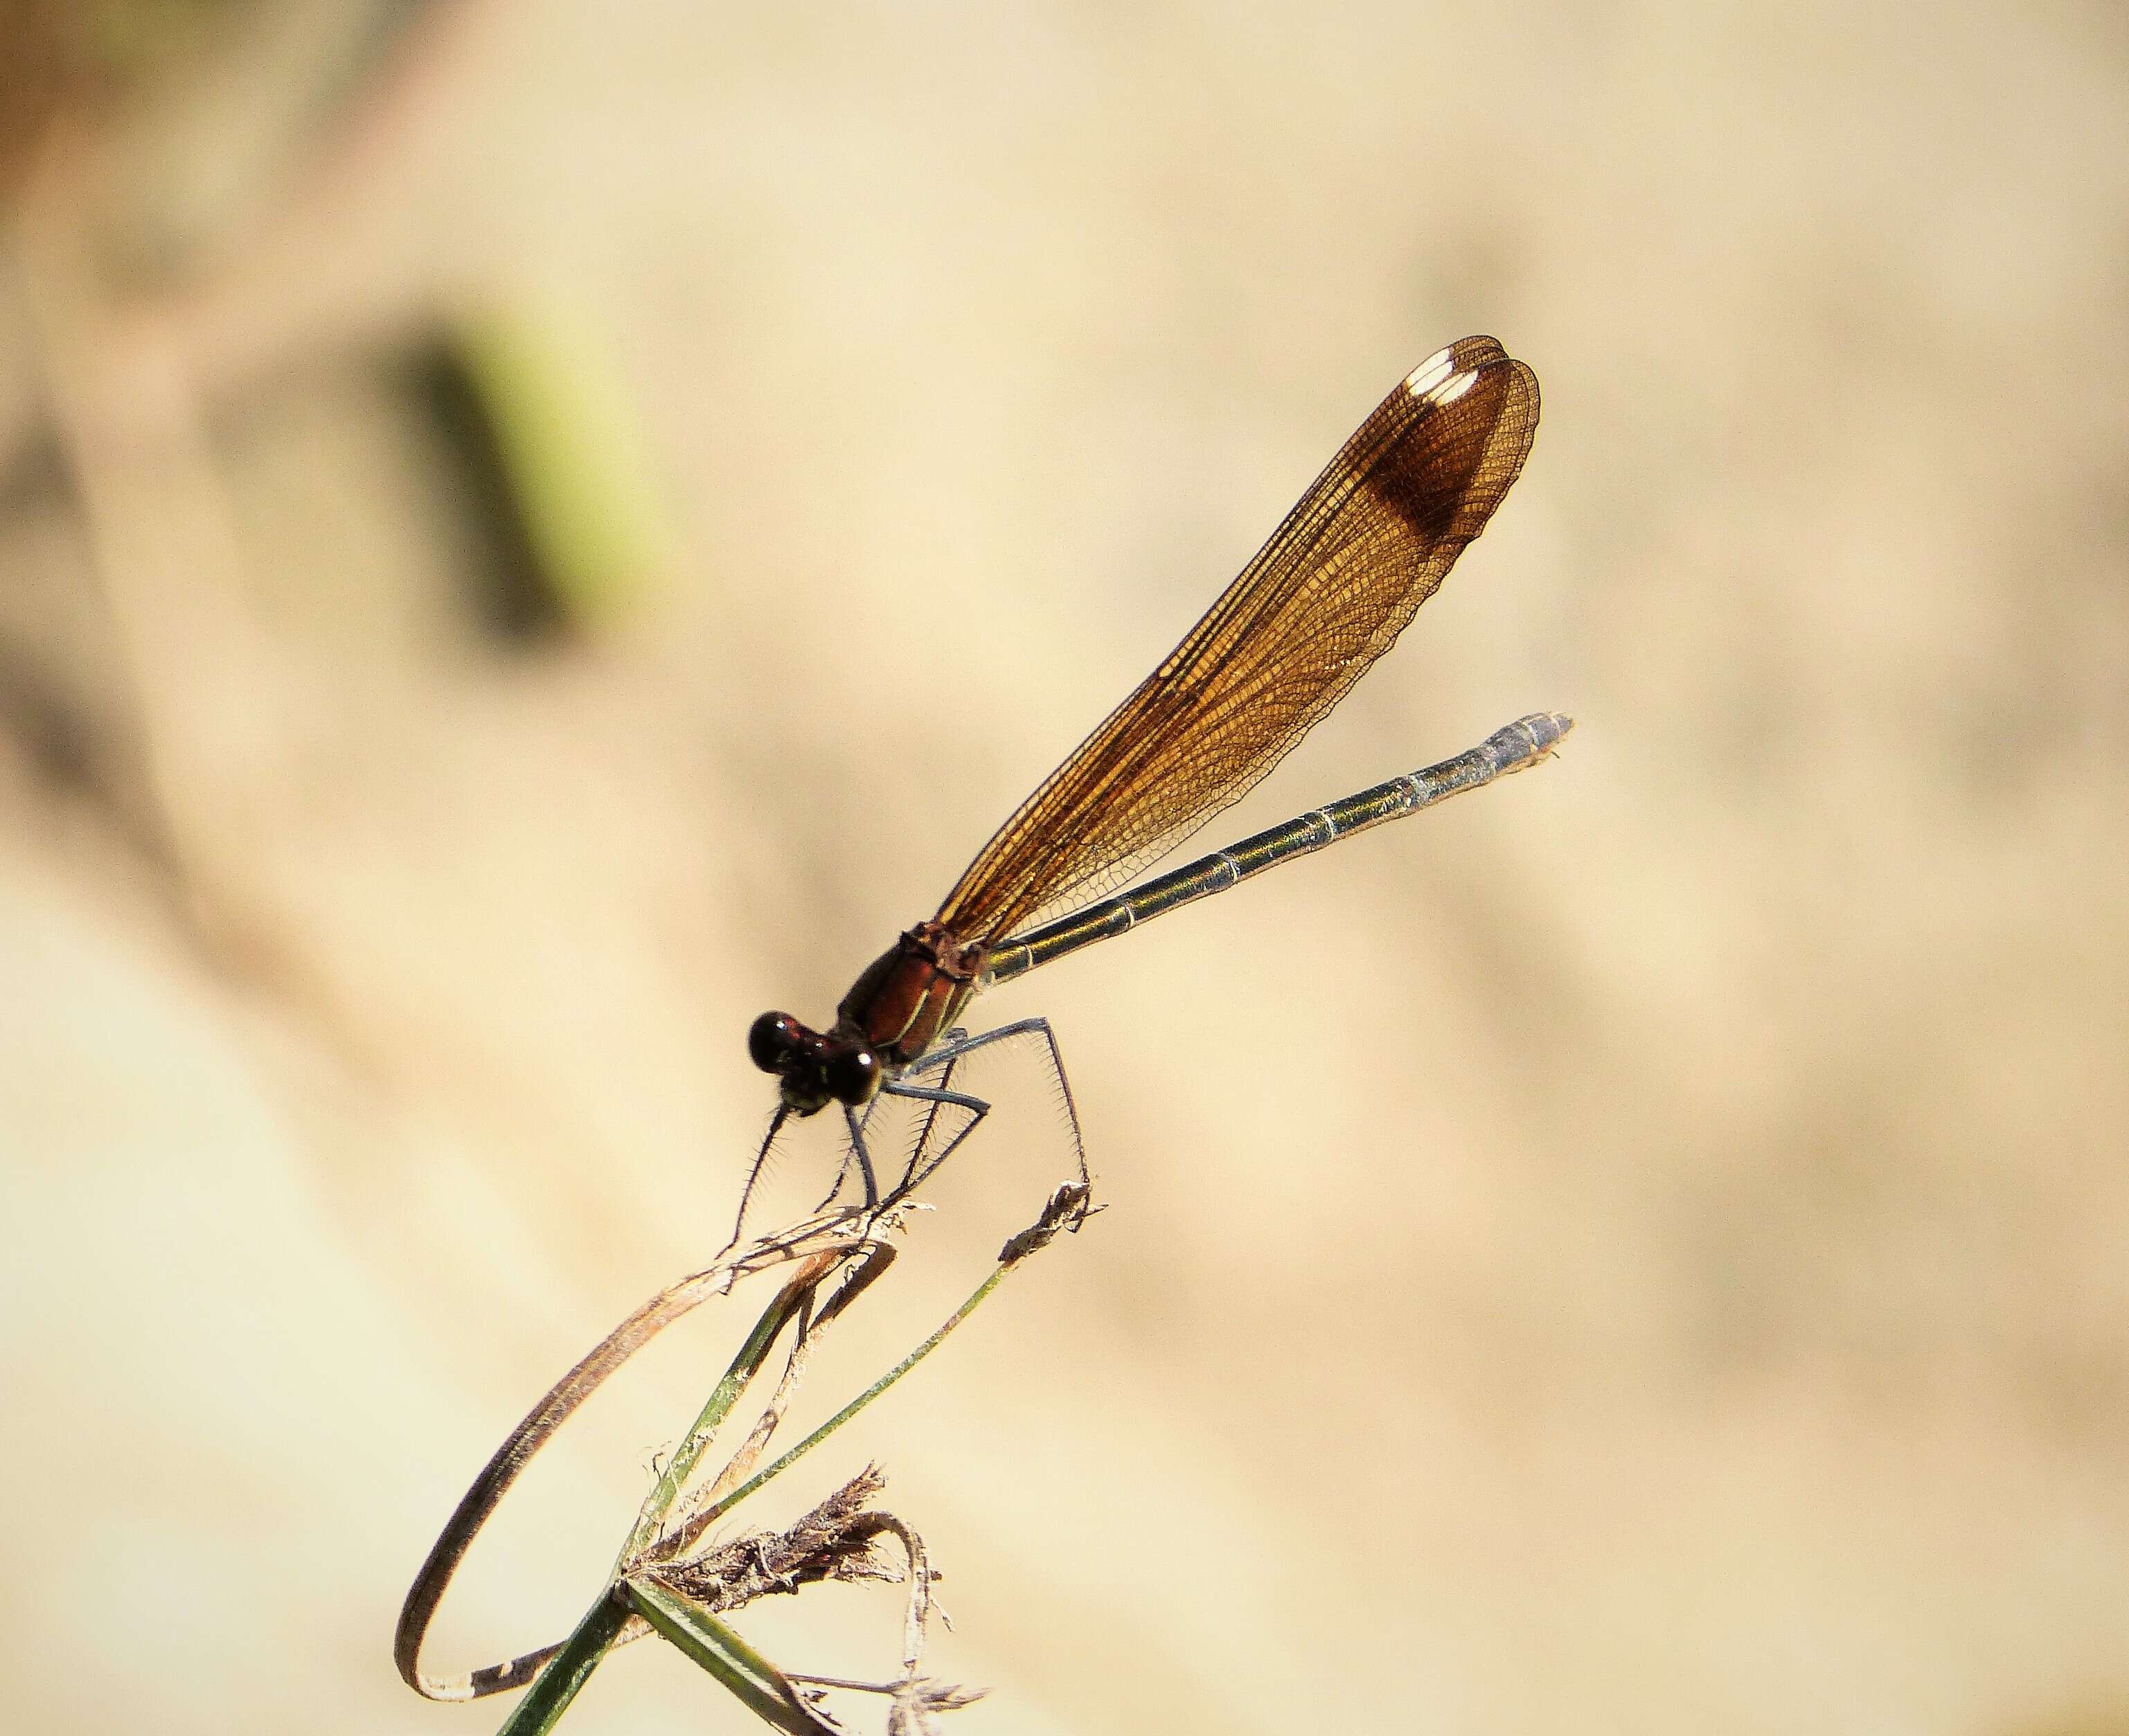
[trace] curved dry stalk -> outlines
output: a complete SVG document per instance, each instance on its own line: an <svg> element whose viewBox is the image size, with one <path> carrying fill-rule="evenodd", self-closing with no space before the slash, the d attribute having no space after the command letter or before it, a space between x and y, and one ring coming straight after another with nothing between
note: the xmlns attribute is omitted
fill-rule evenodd
<svg viewBox="0 0 2129 1736"><path fill-rule="evenodd" d="M760 1340L760 1354L837 1260L877 1243L846 1227L847 1215L834 1213L759 1242L741 1253L691 1275L645 1301L564 1375L517 1424L475 1479L432 1546L402 1605L394 1640L394 1661L407 1685L431 1700L464 1701L522 1685L561 1648L553 1644L447 1678L429 1676L420 1668L420 1649L437 1606L474 1540L530 1461L597 1389L659 1333L742 1277L784 1263L807 1261L811 1275L802 1273L764 1315L748 1345Z"/></svg>
<svg viewBox="0 0 2129 1736"><path fill-rule="evenodd" d="M929 1729L932 1714L970 1702L974 1695L916 1676L933 1578L917 1534L895 1515L857 1510L877 1482L869 1472L779 1539L767 1555L761 1536L690 1561L683 1557L712 1523L834 1432L926 1358L1021 1263L1091 1214L1088 1185L1075 1181L1055 1190L1033 1225L1006 1243L992 1272L959 1309L902 1361L764 1470L753 1471L785 1414L820 1337L892 1264L895 1249L880 1237L901 1227L911 1188L907 1182L873 1211L826 1210L698 1272L645 1302L567 1374L519 1424L469 1489L433 1547L402 1607L393 1653L403 1680L431 1700L469 1700L529 1683L532 1689L503 1725L504 1736L550 1730L611 1647L655 1630L682 1648L767 1722L801 1736L830 1729L793 1679L754 1652L712 1613L816 1579L867 1577L870 1538L892 1533L908 1553L912 1593L905 1620L903 1677L879 1690L894 1696L890 1723L898 1729ZM567 1639L456 1677L432 1677L420 1669L421 1647L438 1605L474 1539L531 1458L593 1392L653 1336L740 1278L781 1265L795 1265L653 1485L600 1597ZM795 1334L775 1391L746 1439L676 1525L669 1519L703 1453L787 1328ZM820 1287L841 1279L823 1304Z"/></svg>

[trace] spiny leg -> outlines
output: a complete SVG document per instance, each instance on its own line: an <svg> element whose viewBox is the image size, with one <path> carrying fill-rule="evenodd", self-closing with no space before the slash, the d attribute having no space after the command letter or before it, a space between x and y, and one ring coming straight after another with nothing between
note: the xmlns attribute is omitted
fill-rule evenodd
<svg viewBox="0 0 2129 1736"><path fill-rule="evenodd" d="M913 1144L911 1157L890 1197L902 1200L943 1166L981 1123L993 1106L987 1100L950 1089L953 1075L969 1054L1002 1042L1031 1036L1041 1038L1074 1146L1074 1157L1083 1182L1090 1179L1080 1121L1057 1041L1048 1020L1036 1015L970 1036L961 1028L949 1031L941 1043L906 1069L902 1080L887 1082L863 1111L844 1107L849 1142L834 1182L816 1210L825 1210L841 1191L854 1161L864 1187L866 1215L879 1211L882 1199L865 1131L882 1099L892 1096L922 1102L929 1106ZM925 1158L943 1107L963 1109L970 1118L927 1163ZM790 1111L780 1105L750 1174L741 1204L740 1225L770 1148ZM940 1086L930 1087L904 1082L916 1075L939 1073Z"/></svg>
<svg viewBox="0 0 2129 1736"><path fill-rule="evenodd" d="M955 1136L933 1163L923 1162L936 1134L941 1109L950 1106L967 1107L948 1096L930 1099L926 1112L911 1141L899 1191L908 1189L920 1173L930 1175L973 1129L989 1107L988 1101ZM937 1072L936 1089L951 1094L968 1034L964 1028L955 1027L945 1033L940 1042L944 1050L938 1065L917 1070ZM921 1088L913 1087L896 1095L916 1096Z"/></svg>
<svg viewBox="0 0 2129 1736"><path fill-rule="evenodd" d="M849 1139L831 1187L816 1207L816 1213L827 1210L841 1194L855 1163L865 1187L866 1202L863 1210L869 1214L879 1210L881 1199L865 1134L883 1098L888 1095L915 1095L929 1098L930 1092L904 1093L890 1082L861 1110L844 1108ZM891 1196L898 1199L907 1191L908 1177L906 1170Z"/></svg>
<svg viewBox="0 0 2129 1736"><path fill-rule="evenodd" d="M719 1258L738 1245L744 1230L744 1222L754 1191L762 1175L769 1153L790 1115L788 1106L779 1102L773 1115L766 1133L751 1166L741 1196L731 1239L720 1253Z"/></svg>
<svg viewBox="0 0 2129 1736"><path fill-rule="evenodd" d="M851 1145L865 1190L865 1210L868 1215L876 1212L880 1206L880 1197L870 1157L864 1142L864 1130L865 1117L861 1117L856 1109L845 1105L844 1112ZM841 1186L841 1176L839 1172L837 1189Z"/></svg>
<svg viewBox="0 0 2129 1736"><path fill-rule="evenodd" d="M975 1130L993 1106L988 1101L949 1089L918 1087L897 1082L883 1086L883 1092L931 1105L919 1140L913 1149L908 1166L893 1191L894 1199L905 1198L941 1167ZM922 1162L940 1107L953 1106L968 1111L969 1120L952 1134L939 1153L928 1164Z"/></svg>
<svg viewBox="0 0 2129 1736"><path fill-rule="evenodd" d="M841 1153L836 1176L829 1189L815 1207L815 1215L826 1211L840 1196L853 1165L855 1146L847 1146Z"/></svg>
<svg viewBox="0 0 2129 1736"><path fill-rule="evenodd" d="M865 1187L867 1213L878 1210L879 1196L862 1131L863 1124L855 1111L845 1107L845 1112L851 1144L845 1153L834 1185L815 1209L815 1215L826 1210L841 1192L854 1158ZM745 1182L731 1238L719 1254L721 1258L738 1244L744 1233L745 1220L755 1191L761 1179L774 1144L793 1114L788 1105L779 1103Z"/></svg>
<svg viewBox="0 0 2129 1736"><path fill-rule="evenodd" d="M902 1186L906 1188L912 1183L934 1136L941 1109L946 1106L938 1100L929 1101L921 1123L909 1146L908 1159L904 1168ZM951 1060L940 1071L937 1083L941 1090L950 1090L953 1082L954 1063ZM957 1028L946 1033L944 1041L951 1044L965 1037L965 1032Z"/></svg>
<svg viewBox="0 0 2129 1736"><path fill-rule="evenodd" d="M945 1039L907 1068L904 1077L945 1068L950 1070L971 1053L999 1042L1038 1034L1046 1048L1050 1071L1056 1082L1074 1149L1074 1153L1082 1182L1092 1182L1079 1115L1057 1042L1048 1019L1037 1015L1000 1026L971 1037L962 1032L949 1032Z"/></svg>

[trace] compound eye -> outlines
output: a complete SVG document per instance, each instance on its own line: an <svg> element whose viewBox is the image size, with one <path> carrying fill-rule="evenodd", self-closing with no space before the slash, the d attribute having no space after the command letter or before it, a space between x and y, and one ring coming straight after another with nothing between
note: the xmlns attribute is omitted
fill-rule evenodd
<svg viewBox="0 0 2129 1736"><path fill-rule="evenodd" d="M876 1095L881 1085L884 1070L881 1062L873 1050L861 1045L841 1050L829 1058L825 1079L830 1093L839 1101L850 1107L862 1106Z"/></svg>
<svg viewBox="0 0 2129 1736"><path fill-rule="evenodd" d="M758 1017L750 1028L748 1037L748 1052L755 1067L764 1072L776 1074L785 1070L802 1044L803 1028L791 1015L770 1011Z"/></svg>

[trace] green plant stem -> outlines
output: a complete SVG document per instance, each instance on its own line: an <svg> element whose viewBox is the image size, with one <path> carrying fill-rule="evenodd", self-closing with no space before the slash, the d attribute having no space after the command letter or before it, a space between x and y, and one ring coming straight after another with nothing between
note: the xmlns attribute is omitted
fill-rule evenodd
<svg viewBox="0 0 2129 1736"><path fill-rule="evenodd" d="M743 1704L769 1724L794 1736L822 1736L834 1730L801 1699L787 1677L726 1625L652 1580L640 1578L628 1581L622 1590L631 1607L666 1638L724 1685Z"/></svg>
<svg viewBox="0 0 2129 1736"><path fill-rule="evenodd" d="M648 1572L622 1577L655 1539L696 1464L738 1399L761 1369L781 1332L808 1308L820 1285L855 1248L845 1247L812 1257L764 1311L645 1501L606 1591L541 1672L501 1731L500 1736L545 1736L620 1634L631 1614L641 1616L768 1723L795 1736L822 1736L833 1729L800 1698L790 1681L725 1624L672 1593ZM690 1520L687 1530L696 1534L830 1436L914 1368L985 1301L1006 1276L1055 1234L1054 1223L1036 1241L1015 1237L995 1268L951 1315L890 1370L793 1448Z"/></svg>
<svg viewBox="0 0 2129 1736"><path fill-rule="evenodd" d="M540 1673L498 1731L498 1736L545 1736L573 1701L624 1627L631 1611L608 1588Z"/></svg>
<svg viewBox="0 0 2129 1736"><path fill-rule="evenodd" d="M1001 1263L946 1320L897 1365L789 1450L695 1517L690 1524L698 1529L706 1527L827 1438L893 1386L927 1356L986 1300L1017 1263Z"/></svg>
<svg viewBox="0 0 2129 1736"><path fill-rule="evenodd" d="M820 1280L836 1263L831 1259L813 1261L786 1284L762 1314L648 1497L613 1570L617 1577L657 1532L690 1471L737 1400L763 1366L777 1337L805 1306ZM631 1610L612 1580L605 1591L540 1673L498 1733L498 1736L545 1736L621 1634Z"/></svg>
<svg viewBox="0 0 2129 1736"><path fill-rule="evenodd" d="M737 1400L765 1363L777 1338L807 1303L818 1284L837 1261L817 1258L783 1287L774 1301L765 1309L647 1497L616 1565L618 1576L655 1536L695 1465Z"/></svg>

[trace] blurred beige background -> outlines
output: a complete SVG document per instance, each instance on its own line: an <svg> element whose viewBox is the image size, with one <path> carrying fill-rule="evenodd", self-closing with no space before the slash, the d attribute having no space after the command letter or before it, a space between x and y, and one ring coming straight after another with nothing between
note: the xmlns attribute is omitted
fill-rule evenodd
<svg viewBox="0 0 2129 1736"><path fill-rule="evenodd" d="M114 73L14 57L0 402L0 1258L7 1717L25 1732L492 1729L506 1705L424 1706L389 1668L398 1600L460 1491L516 1417L617 1316L715 1251L771 1098L741 1039L765 1006L823 1019L860 967L937 900L995 823L1183 631L1389 384L1444 341L1491 331L1541 375L1546 419L1523 482L1401 646L1212 842L1450 752L1541 706L1580 721L1562 761L998 992L982 1015L1055 1020L1110 1211L1013 1282L953 1345L747 1516L779 1523L871 1456L948 1574L936 1672L992 1688L968 1732L1362 1729L2063 1733L2129 1730L2129 40L2119 7L705 7L684 0L378 8L252 0ZM439 333L537 332L612 419L620 555L560 635L483 630L483 549L415 364ZM436 1636L439 1671L524 1649L574 1620L739 1326L705 1311L627 1373L541 1461L479 1548ZM1035 1075L998 1068L999 1111L880 1302L822 1358L809 1415L922 1334L1065 1168ZM884 1673L898 1644L895 1594L826 1588L741 1624L790 1667ZM742 1729L745 1715L673 1653L638 1646L600 1672L569 1729Z"/></svg>

